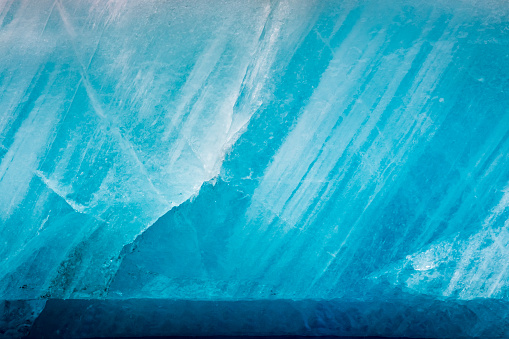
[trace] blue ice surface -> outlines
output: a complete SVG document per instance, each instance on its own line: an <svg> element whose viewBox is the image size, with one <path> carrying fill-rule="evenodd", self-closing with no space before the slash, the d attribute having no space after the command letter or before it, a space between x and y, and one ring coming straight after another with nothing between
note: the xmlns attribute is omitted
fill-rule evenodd
<svg viewBox="0 0 509 339"><path fill-rule="evenodd" d="M509 5L506 1L391 0L169 1L145 0L140 1L0 0L0 336L13 337L31 334L90 337L107 335L112 326L127 326L117 335L337 335L429 337L509 337L509 268ZM164 309L155 319L172 317L188 327L154 325L146 315L155 307ZM80 327L82 305L90 306L94 326ZM138 328L130 327L114 313L139 318ZM225 314L240 314L219 327L211 325ZM258 314L270 314L282 322L276 327ZM290 309L303 316L283 317L281 311ZM64 317L59 311L75 308ZM199 305L209 312L194 312ZM50 322L57 314L62 323Z"/></svg>

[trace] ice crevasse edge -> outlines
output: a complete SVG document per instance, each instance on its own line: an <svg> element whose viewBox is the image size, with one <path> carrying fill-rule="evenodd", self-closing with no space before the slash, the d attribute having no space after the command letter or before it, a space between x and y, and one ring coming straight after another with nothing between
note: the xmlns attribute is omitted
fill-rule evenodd
<svg viewBox="0 0 509 339"><path fill-rule="evenodd" d="M274 299L395 298L409 294L450 300L507 299L509 254L508 211L509 66L508 5L502 1L433 1L277 1L169 2L147 1L14 1L0 1L0 292L3 299L90 298Z"/></svg>

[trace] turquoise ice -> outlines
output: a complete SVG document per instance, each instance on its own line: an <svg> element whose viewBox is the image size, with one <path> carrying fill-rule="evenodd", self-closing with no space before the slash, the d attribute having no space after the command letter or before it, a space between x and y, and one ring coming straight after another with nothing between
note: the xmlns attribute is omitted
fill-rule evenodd
<svg viewBox="0 0 509 339"><path fill-rule="evenodd" d="M24 308L38 315L47 299L123 300L137 298L219 301L338 300L344 298L371 302L435 300L459 305L472 301L500 311L509 309L509 60L509 4L504 1L447 0L247 1L0 0L0 300L31 300ZM482 319L466 336L474 336L493 325ZM396 335L420 336L413 329ZM374 330L368 335L388 335L392 333ZM390 319L390 312L381 310L381 319Z"/></svg>

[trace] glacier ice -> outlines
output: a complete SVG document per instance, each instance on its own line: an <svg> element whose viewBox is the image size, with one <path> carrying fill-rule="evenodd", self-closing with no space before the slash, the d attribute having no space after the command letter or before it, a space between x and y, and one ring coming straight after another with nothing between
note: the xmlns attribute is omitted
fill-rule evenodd
<svg viewBox="0 0 509 339"><path fill-rule="evenodd" d="M88 305L113 312L139 299L140 309L170 299L208 302L221 301L228 312L257 312L260 308L300 309L303 315L320 314L328 319L288 331L269 326L258 335L277 334L377 335L445 337L485 335L499 319L489 313L507 314L509 306L509 5L503 1L390 0L170 1L78 0L0 0L0 293L5 321L0 320L0 336L23 333L35 322L33 334L55 329L43 322L63 309ZM429 324L397 327L407 313L415 323L419 305L424 305ZM344 331L348 306L372 320L348 320L353 332ZM463 328L456 320L447 328L446 313L473 323ZM101 332L65 332L73 336L101 336ZM506 321L494 336L509 335ZM75 311L67 321L69 328L76 326ZM241 319L237 323L229 334L238 334ZM259 303L234 304L248 300Z"/></svg>
<svg viewBox="0 0 509 339"><path fill-rule="evenodd" d="M3 27L2 36L7 53L2 55L3 76L2 99L2 161L0 169L2 232L2 292L9 297L38 297L48 292L50 296L68 297L86 289L85 295L103 295L105 286L115 268L115 262L122 248L167 211L196 194L202 183L217 176L223 154L249 119L261 91L252 84L262 84L275 52L258 47L265 39L260 37L269 6L253 3L250 12L235 11L207 17L212 11L203 4L199 12L181 5L158 10L154 3L129 7L121 2L109 2L105 8L101 3L46 1L33 3L3 2L5 15L15 15L16 19ZM251 97L245 105L234 107L240 94ZM132 31L132 40L123 38L135 20L139 31ZM26 46L18 44L20 26L26 37ZM249 30L249 34L236 35L239 24ZM16 285L29 286L21 292ZM189 22L203 23L190 28Z"/></svg>

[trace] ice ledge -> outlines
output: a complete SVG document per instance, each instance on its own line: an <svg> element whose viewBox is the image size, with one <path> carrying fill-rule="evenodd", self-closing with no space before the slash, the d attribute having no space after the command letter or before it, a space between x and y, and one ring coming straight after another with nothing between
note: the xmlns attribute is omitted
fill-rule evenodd
<svg viewBox="0 0 509 339"><path fill-rule="evenodd" d="M479 299L468 301L440 300L418 296L380 301L347 299L323 300L263 300L217 301L150 299L104 300L51 299L47 301L44 309L34 323L27 337L71 337L75 338L98 337L216 336L234 336L239 335L262 336L372 336L428 338L507 338L509 334L509 301ZM0 336L10 337L8 329L1 329Z"/></svg>

